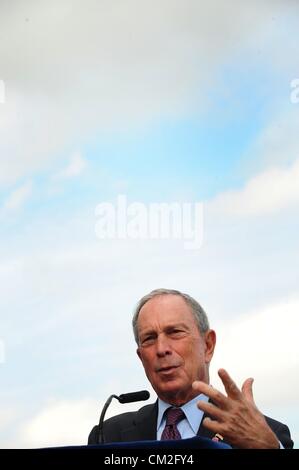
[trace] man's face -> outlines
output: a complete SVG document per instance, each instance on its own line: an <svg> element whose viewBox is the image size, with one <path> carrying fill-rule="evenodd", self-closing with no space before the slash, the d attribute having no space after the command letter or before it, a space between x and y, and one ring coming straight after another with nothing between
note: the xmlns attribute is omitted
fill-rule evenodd
<svg viewBox="0 0 299 470"><path fill-rule="evenodd" d="M136 352L141 360L147 376L157 394L162 400L175 405L181 405L192 399L196 394L191 387L194 380L209 381L208 370L209 363L213 355L216 339L214 330L209 330L203 337L200 333L190 308L181 296L167 294L157 296L147 302L140 310L137 323L139 338L139 346Z"/></svg>

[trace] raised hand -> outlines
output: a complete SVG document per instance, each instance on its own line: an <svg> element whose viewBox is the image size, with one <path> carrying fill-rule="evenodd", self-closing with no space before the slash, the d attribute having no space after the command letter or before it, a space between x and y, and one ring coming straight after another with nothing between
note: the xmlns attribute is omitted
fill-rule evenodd
<svg viewBox="0 0 299 470"><path fill-rule="evenodd" d="M237 386L225 369L220 369L218 373L226 390L227 396L203 382L199 381L193 382L193 389L199 393L203 393L210 398L209 402L198 401L197 407L212 417L205 417L203 421L203 425L210 430L223 436L225 441L238 448L272 449L281 447L276 436L268 425L263 415L256 406L254 401L252 389L253 379L251 378L246 379L241 390Z"/></svg>

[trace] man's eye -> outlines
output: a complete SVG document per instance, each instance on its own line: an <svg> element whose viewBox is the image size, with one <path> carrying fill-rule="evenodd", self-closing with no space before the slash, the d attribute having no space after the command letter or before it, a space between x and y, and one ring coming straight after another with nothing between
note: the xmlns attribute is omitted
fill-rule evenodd
<svg viewBox="0 0 299 470"><path fill-rule="evenodd" d="M183 330L175 329L176 330L172 330L170 333L171 336L175 337L179 337L183 335L184 335L185 332Z"/></svg>
<svg viewBox="0 0 299 470"><path fill-rule="evenodd" d="M152 336L148 336L144 338L143 338L141 342L142 346L143 345L151 344L154 340L154 337Z"/></svg>

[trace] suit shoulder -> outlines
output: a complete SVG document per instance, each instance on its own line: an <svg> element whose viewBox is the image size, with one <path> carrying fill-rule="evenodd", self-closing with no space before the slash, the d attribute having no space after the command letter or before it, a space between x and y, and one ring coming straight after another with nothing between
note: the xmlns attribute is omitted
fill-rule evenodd
<svg viewBox="0 0 299 470"><path fill-rule="evenodd" d="M292 442L290 431L287 425L267 416L265 416L267 423L272 430L276 435L278 439L285 449L286 448L293 448L294 443Z"/></svg>
<svg viewBox="0 0 299 470"><path fill-rule="evenodd" d="M279 421L267 416L265 416L265 418L268 424L274 432L280 428L289 428L283 423L282 423Z"/></svg>
<svg viewBox="0 0 299 470"><path fill-rule="evenodd" d="M135 411L127 412L116 415L106 420L105 419L105 424L116 423L120 421L127 422L125 421L130 421L130 422L138 418L139 419L143 417L145 417L150 413L151 413L156 406L155 402L154 404L150 404L146 405Z"/></svg>
<svg viewBox="0 0 299 470"><path fill-rule="evenodd" d="M144 406L136 411L127 412L116 415L111 417L104 421L104 426L105 436L109 437L109 441L121 441L121 433L124 429L129 428L133 425L135 425L138 420L145 419L151 413L155 407L155 404L150 404ZM91 431L88 438L88 445L98 444L97 438L98 434L98 425L95 425Z"/></svg>

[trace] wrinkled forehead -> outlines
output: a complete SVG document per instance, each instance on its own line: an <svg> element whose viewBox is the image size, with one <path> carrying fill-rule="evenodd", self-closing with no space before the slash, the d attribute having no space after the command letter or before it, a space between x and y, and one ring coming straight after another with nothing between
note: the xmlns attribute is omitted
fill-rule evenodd
<svg viewBox="0 0 299 470"><path fill-rule="evenodd" d="M172 325L184 323L189 324L193 324L197 326L191 309L184 299L176 295L161 295L147 301L140 310L138 317L137 325L139 330L146 328L161 328L167 325Z"/></svg>

